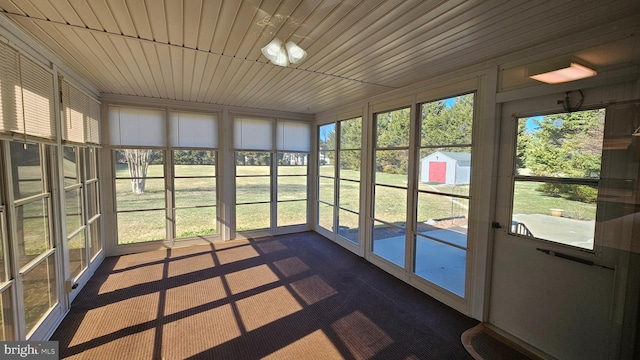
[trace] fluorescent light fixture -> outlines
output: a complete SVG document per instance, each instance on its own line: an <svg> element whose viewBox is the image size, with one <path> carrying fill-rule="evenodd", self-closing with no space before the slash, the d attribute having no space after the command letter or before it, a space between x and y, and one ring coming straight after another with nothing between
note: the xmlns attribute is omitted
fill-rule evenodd
<svg viewBox="0 0 640 360"><path fill-rule="evenodd" d="M290 41L285 44L288 55L288 57L289 61L293 64L298 63L298 62L303 60L307 55L306 51L304 50L293 42L291 41Z"/></svg>
<svg viewBox="0 0 640 360"><path fill-rule="evenodd" d="M284 46L281 40L275 38L271 42L261 49L261 51L266 58L271 62L276 65L285 67L289 65L289 63L295 64L303 60L307 55L306 51L291 41L287 42Z"/></svg>
<svg viewBox="0 0 640 360"><path fill-rule="evenodd" d="M550 84L554 84L567 82L594 76L598 73L590 68L573 61L569 62L555 61L557 62L535 64L528 67L528 73L530 78Z"/></svg>

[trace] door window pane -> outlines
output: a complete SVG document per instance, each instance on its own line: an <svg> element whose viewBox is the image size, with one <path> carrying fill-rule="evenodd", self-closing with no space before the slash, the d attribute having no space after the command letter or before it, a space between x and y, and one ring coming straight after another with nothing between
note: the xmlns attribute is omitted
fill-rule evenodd
<svg viewBox="0 0 640 360"><path fill-rule="evenodd" d="M78 187L65 191L66 217L66 222L67 236L78 230L79 228L83 226L84 222L82 215L82 207L81 188Z"/></svg>
<svg viewBox="0 0 640 360"><path fill-rule="evenodd" d="M341 209L339 210L338 221L339 226L338 233L339 235L354 243L358 243L359 223L359 214Z"/></svg>
<svg viewBox="0 0 640 360"><path fill-rule="evenodd" d="M584 249L594 250L595 223L604 129L605 113L604 109L582 111L529 117L518 119L516 157L514 176L511 233L551 241Z"/></svg>
<svg viewBox="0 0 640 360"><path fill-rule="evenodd" d="M24 293L25 321L28 332L32 331L41 318L57 303L56 279L55 270L55 256L52 254L26 273L22 275Z"/></svg>
<svg viewBox="0 0 640 360"><path fill-rule="evenodd" d="M415 272L418 276L422 277L437 285L454 293L461 297L464 297L464 289L466 270L466 250L422 236L418 235L416 239ZM436 230L446 232L449 230ZM464 241L466 244L466 236L464 236ZM444 238L448 238L448 236L440 236Z"/></svg>
<svg viewBox="0 0 640 360"><path fill-rule="evenodd" d="M373 253L384 258L389 261L401 267L404 267L405 261L405 242L406 230L392 225L376 221L374 221L373 234Z"/></svg>
<svg viewBox="0 0 640 360"><path fill-rule="evenodd" d="M333 226L334 213L334 209L333 205L330 205L320 202L318 204L318 225L323 228L327 230L332 232L334 231Z"/></svg>
<svg viewBox="0 0 640 360"><path fill-rule="evenodd" d="M45 198L16 207L17 242L19 253L19 266L21 268L51 248L49 224L49 220L48 199Z"/></svg>
<svg viewBox="0 0 640 360"><path fill-rule="evenodd" d="M80 232L68 240L69 260L70 273L73 278L76 278L86 267L87 262L86 259L86 248L85 235L84 231L80 231Z"/></svg>
<svg viewBox="0 0 640 360"><path fill-rule="evenodd" d="M0 341L5 341L14 340L13 329L13 315L12 297L11 295L12 291L12 287L9 287L0 294Z"/></svg>

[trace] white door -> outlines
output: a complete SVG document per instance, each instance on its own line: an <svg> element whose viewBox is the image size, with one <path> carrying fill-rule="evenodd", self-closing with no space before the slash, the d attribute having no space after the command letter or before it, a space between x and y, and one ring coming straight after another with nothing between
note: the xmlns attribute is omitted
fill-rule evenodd
<svg viewBox="0 0 640 360"><path fill-rule="evenodd" d="M637 112L637 106L611 106L583 112L568 112L548 98L503 104L502 110L497 201L488 323L543 353L559 359L597 359L618 358L623 317L622 312L625 289L629 286L625 262L633 246L634 213L625 202L637 201L637 189L626 185L630 182L637 184L639 155L634 150L638 145L631 136L633 116L623 119L620 114ZM599 103L592 95L591 104Z"/></svg>

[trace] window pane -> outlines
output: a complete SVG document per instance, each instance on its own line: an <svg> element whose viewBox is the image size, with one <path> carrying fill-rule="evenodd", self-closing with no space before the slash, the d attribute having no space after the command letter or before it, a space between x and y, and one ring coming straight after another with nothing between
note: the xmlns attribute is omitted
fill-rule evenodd
<svg viewBox="0 0 640 360"><path fill-rule="evenodd" d="M358 224L359 218L358 214L340 209L338 223L339 223L338 234L350 241L357 244L358 243L359 223Z"/></svg>
<svg viewBox="0 0 640 360"><path fill-rule="evenodd" d="M328 204L334 205L334 189L335 183L333 178L328 178L321 177L319 180L319 200Z"/></svg>
<svg viewBox="0 0 640 360"><path fill-rule="evenodd" d="M63 149L63 162L64 182L65 186L73 185L78 183L77 158L77 148L75 147L65 146Z"/></svg>
<svg viewBox="0 0 640 360"><path fill-rule="evenodd" d="M354 212L359 212L359 191L360 183L354 181L340 180L338 184L339 184L339 207L350 210Z"/></svg>
<svg viewBox="0 0 640 360"><path fill-rule="evenodd" d="M0 341L6 341L14 339L13 332L13 320L12 291L12 287L9 287L0 294Z"/></svg>
<svg viewBox="0 0 640 360"><path fill-rule="evenodd" d="M91 250L91 258L95 257L99 252L102 248L101 236L100 235L100 223L101 219L98 218L88 225L89 227L90 244Z"/></svg>
<svg viewBox="0 0 640 360"><path fill-rule="evenodd" d="M278 153L278 175L307 175L307 167L308 153Z"/></svg>
<svg viewBox="0 0 640 360"><path fill-rule="evenodd" d="M134 243L158 240L166 240L165 210L157 210L155 211L144 211L117 213L118 237L118 244Z"/></svg>
<svg viewBox="0 0 640 360"><path fill-rule="evenodd" d="M7 271L6 273L7 265L6 250L4 247L4 239L3 239L5 232L5 221L6 221L4 212L0 210L0 284L9 280L7 277Z"/></svg>
<svg viewBox="0 0 640 360"><path fill-rule="evenodd" d="M469 196L469 185L471 181L471 147L462 147L460 148L421 149L420 154L419 179L419 189L427 191L458 195Z"/></svg>
<svg viewBox="0 0 640 360"><path fill-rule="evenodd" d="M595 226L597 186L543 182L515 181L513 198L513 211L511 232L518 234L552 241L587 249L593 249Z"/></svg>
<svg viewBox="0 0 640 360"><path fill-rule="evenodd" d="M162 150L140 149L125 149L121 150L115 150L114 153L116 172L116 178L131 178L144 179L148 177L164 177L164 156ZM144 187L141 189L135 191L145 191Z"/></svg>
<svg viewBox="0 0 640 360"><path fill-rule="evenodd" d="M382 113L376 114L376 147L378 148L409 147L410 131L410 109L408 108Z"/></svg>
<svg viewBox="0 0 640 360"><path fill-rule="evenodd" d="M259 176L257 177L240 177L236 178L236 204L262 202L269 202L271 199L271 176Z"/></svg>
<svg viewBox="0 0 640 360"><path fill-rule="evenodd" d="M124 179L116 180L117 211L151 209L161 209L165 207L164 179L159 179L139 178L137 179Z"/></svg>
<svg viewBox="0 0 640 360"><path fill-rule="evenodd" d="M517 154L516 163L516 175L572 178L585 178L598 179L600 175L601 159L604 129L605 109L583 111L525 118L518 119Z"/></svg>
<svg viewBox="0 0 640 360"><path fill-rule="evenodd" d="M394 226L392 226L375 221L373 231L373 253L401 267L404 267L405 259L405 230Z"/></svg>
<svg viewBox="0 0 640 360"><path fill-rule="evenodd" d="M66 224L67 236L74 232L82 226L83 226L82 207L81 188L76 188L65 191L66 217Z"/></svg>
<svg viewBox="0 0 640 360"><path fill-rule="evenodd" d="M258 204L236 205L236 231L242 231L258 229L265 229L270 228L270 203Z"/></svg>
<svg viewBox="0 0 640 360"><path fill-rule="evenodd" d="M335 151L323 151L319 153L319 176L334 177L335 175Z"/></svg>
<svg viewBox="0 0 640 360"><path fill-rule="evenodd" d="M50 242L48 204L48 199L41 199L15 208L17 217L15 222L17 227L17 242L20 255L19 258L19 266L22 267L43 253L50 249Z"/></svg>
<svg viewBox="0 0 640 360"><path fill-rule="evenodd" d="M362 122L360 117L355 119L345 120L340 122L340 149L361 149L362 126Z"/></svg>
<svg viewBox="0 0 640 360"><path fill-rule="evenodd" d="M397 226L402 227L406 227L407 201L407 190L392 188L384 186L375 186L374 211L374 218L395 224Z"/></svg>
<svg viewBox="0 0 640 360"><path fill-rule="evenodd" d="M403 187L407 187L408 175L408 150L380 150L375 152L376 159L375 180L376 184L384 184Z"/></svg>
<svg viewBox="0 0 640 360"><path fill-rule="evenodd" d="M473 110L474 94L468 94L460 96L427 103L421 105L421 146L453 145L462 144L471 144L472 140Z"/></svg>
<svg viewBox="0 0 640 360"><path fill-rule="evenodd" d="M333 205L329 205L322 203L318 203L318 225L323 228L327 230L332 232L334 231L333 226L334 213L334 209Z"/></svg>
<svg viewBox="0 0 640 360"><path fill-rule="evenodd" d="M216 151L194 150L173 150L174 162L174 177L193 177L206 176L210 177L216 175Z"/></svg>
<svg viewBox="0 0 640 360"><path fill-rule="evenodd" d="M466 234L466 230L468 223L468 219L469 199L454 198L447 196L424 193L418 193L417 228L417 232L421 233L435 229L451 229Z"/></svg>
<svg viewBox="0 0 640 360"><path fill-rule="evenodd" d="M302 201L287 201L278 203L278 212L277 225L278 227L294 225L302 225L307 223L307 201L306 200Z"/></svg>
<svg viewBox="0 0 640 360"><path fill-rule="evenodd" d="M216 178L176 178L174 181L174 187L175 207L214 206L216 205Z"/></svg>
<svg viewBox="0 0 640 360"><path fill-rule="evenodd" d="M271 173L270 158L271 154L267 152L236 152L236 176L270 175Z"/></svg>
<svg viewBox="0 0 640 360"><path fill-rule="evenodd" d="M322 152L322 150L336 150L336 140L335 127L335 123L325 125L319 126L319 148Z"/></svg>
<svg viewBox="0 0 640 360"><path fill-rule="evenodd" d="M86 248L85 235L84 231L81 231L68 241L69 253L69 263L70 273L73 278L76 278L82 271L86 266L87 263L86 258Z"/></svg>
<svg viewBox="0 0 640 360"><path fill-rule="evenodd" d="M466 272L466 251L462 249L452 246L421 236L417 236L416 240L415 269L415 273L421 277L435 284L456 294L461 297L464 297L464 292ZM448 231L446 230L435 230L438 231Z"/></svg>
<svg viewBox="0 0 640 360"><path fill-rule="evenodd" d="M307 199L307 176L278 176L278 201L293 200L303 200Z"/></svg>
<svg viewBox="0 0 640 360"><path fill-rule="evenodd" d="M22 280L24 294L25 320L28 333L32 331L38 322L47 312L51 308L57 303L56 281L55 268L55 256L53 253L35 267L22 276Z"/></svg>
<svg viewBox="0 0 640 360"><path fill-rule="evenodd" d="M360 169L362 161L361 156L361 152L358 150L351 150L347 151L343 150L340 153L340 170L339 177L343 179L349 179L359 181L360 179Z"/></svg>
<svg viewBox="0 0 640 360"><path fill-rule="evenodd" d="M40 153L40 146L32 144L25 144L17 142L10 142L11 163L13 171L13 182L14 196L16 200L43 193L43 180Z"/></svg>
<svg viewBox="0 0 640 360"><path fill-rule="evenodd" d="M98 214L99 214L98 191L98 182L91 182L86 185L87 196L88 204L88 210L87 208L88 215L89 220Z"/></svg>
<svg viewBox="0 0 640 360"><path fill-rule="evenodd" d="M176 222L176 238L182 238L206 235L212 235L217 233L217 216L216 207L208 207L204 208L177 209L175 210Z"/></svg>
<svg viewBox="0 0 640 360"><path fill-rule="evenodd" d="M97 179L97 156L98 150L92 147L84 148L85 158L85 176L87 180L93 179Z"/></svg>

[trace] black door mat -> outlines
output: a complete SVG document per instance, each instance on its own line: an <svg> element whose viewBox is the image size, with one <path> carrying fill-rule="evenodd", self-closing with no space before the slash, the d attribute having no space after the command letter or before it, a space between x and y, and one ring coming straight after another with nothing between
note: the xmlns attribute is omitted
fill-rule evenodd
<svg viewBox="0 0 640 360"><path fill-rule="evenodd" d="M506 359L513 360L537 360L541 359L518 345L500 335L482 324L478 325L464 332L461 337L461 341L466 349L473 358L477 360L502 360Z"/></svg>

